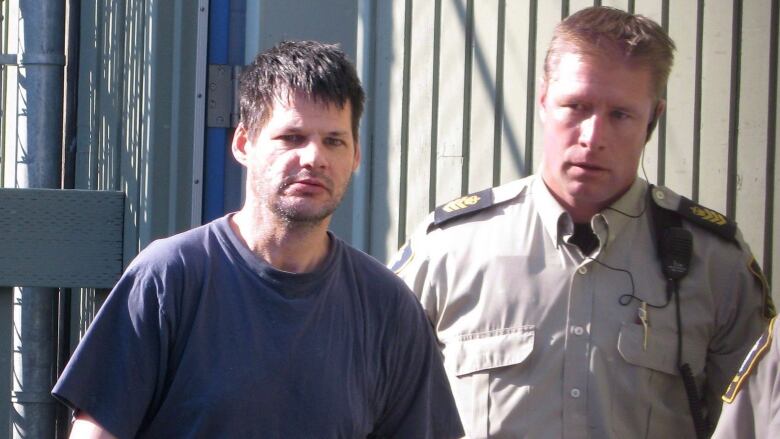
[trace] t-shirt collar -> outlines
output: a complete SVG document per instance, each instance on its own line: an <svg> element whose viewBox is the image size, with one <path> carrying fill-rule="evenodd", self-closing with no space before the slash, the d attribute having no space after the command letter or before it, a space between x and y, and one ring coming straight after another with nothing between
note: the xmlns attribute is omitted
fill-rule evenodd
<svg viewBox="0 0 780 439"><path fill-rule="evenodd" d="M330 240L330 244L326 258L316 270L304 273L291 273L277 269L255 255L235 234L229 224L229 218L235 213L230 213L214 221L215 230L231 248L246 267L257 274L260 278L277 288L282 288L289 296L302 296L312 292L313 287L318 287L324 278L334 271L338 259L341 251L342 243L331 231L327 232Z"/></svg>

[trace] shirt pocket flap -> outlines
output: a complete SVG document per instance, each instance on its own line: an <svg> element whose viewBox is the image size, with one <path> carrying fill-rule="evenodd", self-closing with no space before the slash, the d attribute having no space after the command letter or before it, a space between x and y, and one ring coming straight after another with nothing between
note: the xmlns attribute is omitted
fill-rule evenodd
<svg viewBox="0 0 780 439"><path fill-rule="evenodd" d="M446 348L445 357L457 376L461 376L484 370L508 366L521 363L532 353L534 342L534 325L525 326L461 335Z"/></svg>
<svg viewBox="0 0 780 439"><path fill-rule="evenodd" d="M618 340L618 350L623 358L628 363L673 375L678 375L677 352L677 333L673 331L650 327L647 332L646 349L645 345L645 329L641 324L623 323ZM702 374L704 367L704 359L706 355L706 347L686 337L683 341L683 360L689 364L694 375Z"/></svg>

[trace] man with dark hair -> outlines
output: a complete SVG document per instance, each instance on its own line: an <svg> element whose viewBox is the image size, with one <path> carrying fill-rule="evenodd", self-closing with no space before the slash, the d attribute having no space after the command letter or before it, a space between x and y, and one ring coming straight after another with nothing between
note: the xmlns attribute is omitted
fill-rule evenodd
<svg viewBox="0 0 780 439"><path fill-rule="evenodd" d="M468 437L556 438L658 438L706 436L720 411L720 396L748 348L746 342L758 336L771 312L763 276L734 224L721 215L636 176L643 149L664 109L663 93L672 63L674 44L659 25L646 18L608 7L592 7L573 14L557 26L545 63L538 101L544 151L540 174L459 198L436 209L399 253L392 266L419 297L437 331L447 371Z"/></svg>
<svg viewBox="0 0 780 439"><path fill-rule="evenodd" d="M115 287L52 392L77 412L71 437L166 438L198 437L359 438L371 437L446 438L463 434L432 331L421 307L407 287L382 265L327 232L329 222L360 160L357 129L364 98L354 67L337 47L313 42L284 42L257 57L241 76L241 120L232 143L233 156L247 169L246 200L241 210L188 232L154 242L135 259Z"/></svg>

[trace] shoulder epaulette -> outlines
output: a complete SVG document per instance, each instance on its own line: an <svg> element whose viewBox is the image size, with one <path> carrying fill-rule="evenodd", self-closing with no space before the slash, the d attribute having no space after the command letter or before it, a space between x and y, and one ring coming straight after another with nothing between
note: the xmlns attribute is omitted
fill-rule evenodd
<svg viewBox="0 0 780 439"><path fill-rule="evenodd" d="M492 206L498 205L513 199L522 192L523 186L517 186L515 187L506 187L490 188L457 198L442 205L436 208L433 215L433 220L429 228L439 227L443 224L456 218L467 216L483 210Z"/></svg>
<svg viewBox="0 0 780 439"><path fill-rule="evenodd" d="M722 400L727 403L732 403L735 399L747 378L755 369L761 359L771 346L773 334L773 329L777 319L772 319L769 323L765 331L753 346L742 363L738 371L730 383L722 397Z"/></svg>
<svg viewBox="0 0 780 439"><path fill-rule="evenodd" d="M727 240L738 243L737 236L737 226L735 222L729 219L724 215L716 211L700 205L685 197L676 194L665 188L659 187L652 187L653 194L652 198L656 205L664 209L674 211L686 220L718 235Z"/></svg>

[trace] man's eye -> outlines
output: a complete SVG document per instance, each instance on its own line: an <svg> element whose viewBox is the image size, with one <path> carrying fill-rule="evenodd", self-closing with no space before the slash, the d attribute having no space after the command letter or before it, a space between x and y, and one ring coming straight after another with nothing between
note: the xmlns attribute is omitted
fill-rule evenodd
<svg viewBox="0 0 780 439"><path fill-rule="evenodd" d="M324 143L329 146L342 146L346 144L342 139L336 138L328 137L324 139Z"/></svg>
<svg viewBox="0 0 780 439"><path fill-rule="evenodd" d="M622 111L613 111L612 114L613 118L620 120L628 119L632 116L630 114Z"/></svg>
<svg viewBox="0 0 780 439"><path fill-rule="evenodd" d="M283 135L279 136L279 139L286 143L295 145L300 144L304 141L304 136L296 134L286 134L288 135Z"/></svg>

